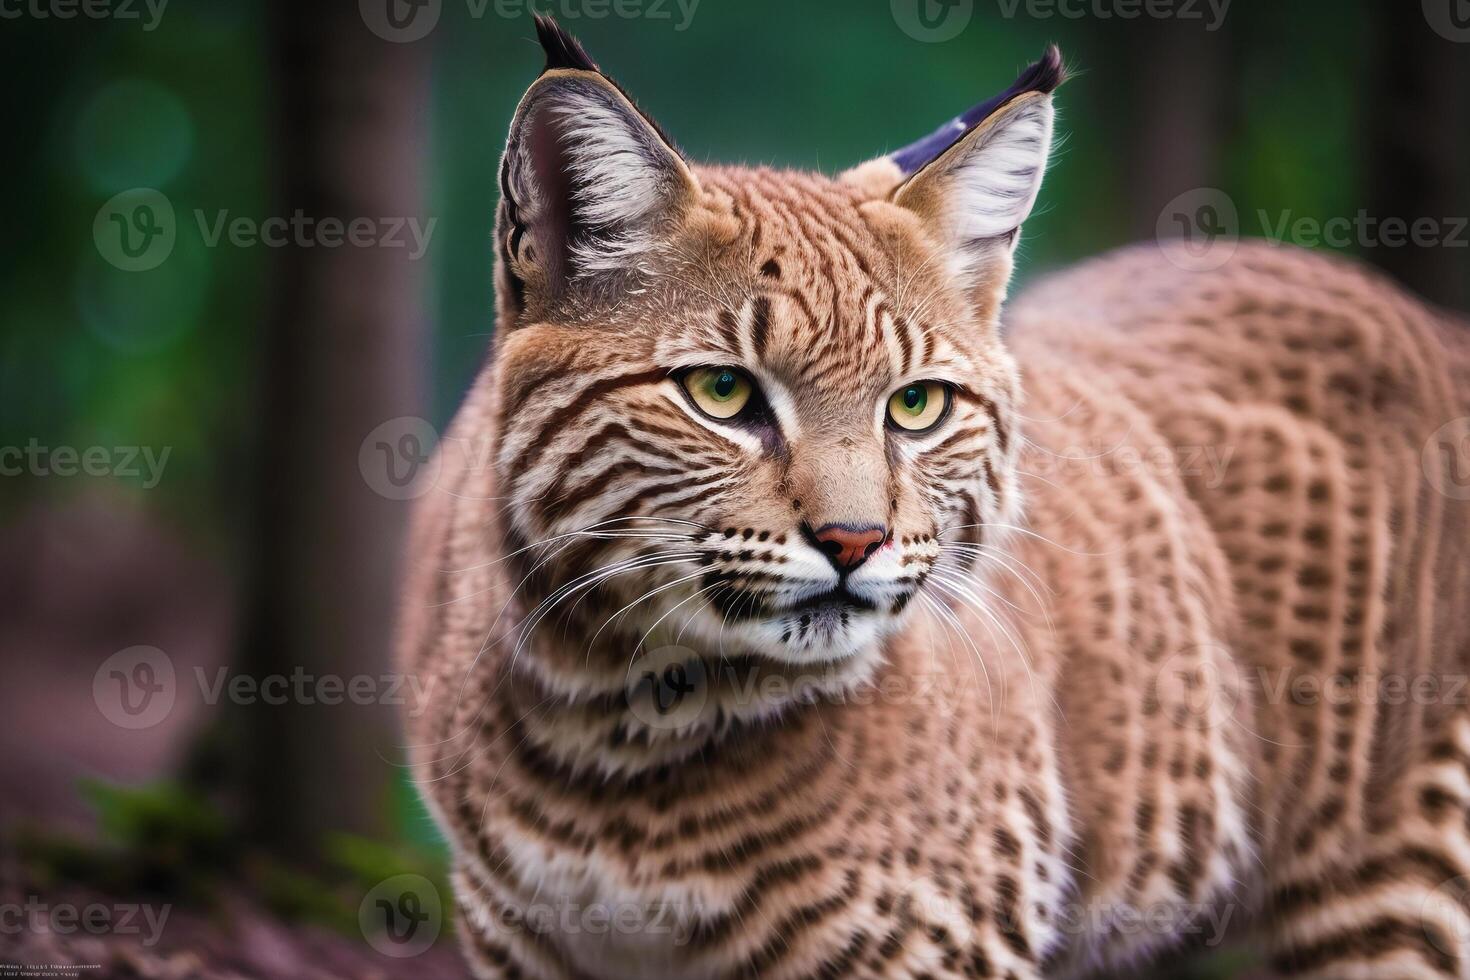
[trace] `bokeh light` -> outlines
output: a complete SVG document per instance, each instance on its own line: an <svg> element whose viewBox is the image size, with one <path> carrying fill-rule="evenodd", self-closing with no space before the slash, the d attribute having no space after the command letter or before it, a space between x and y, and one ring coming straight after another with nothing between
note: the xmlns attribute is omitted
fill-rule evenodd
<svg viewBox="0 0 1470 980"><path fill-rule="evenodd" d="M194 125L182 101L171 91L155 82L137 79L124 79L105 84L88 100L77 117L73 132L74 162L92 191L110 194L134 186L160 187L178 175L190 158L194 144Z"/></svg>

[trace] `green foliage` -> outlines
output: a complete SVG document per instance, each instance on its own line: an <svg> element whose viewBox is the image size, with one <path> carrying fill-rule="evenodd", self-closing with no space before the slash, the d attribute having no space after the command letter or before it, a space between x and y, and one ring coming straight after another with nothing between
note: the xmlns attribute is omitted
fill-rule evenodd
<svg viewBox="0 0 1470 980"><path fill-rule="evenodd" d="M449 857L448 846L426 807L419 791L405 769L398 769L390 788L391 826L404 843L428 861L441 866L447 865Z"/></svg>
<svg viewBox="0 0 1470 980"><path fill-rule="evenodd" d="M358 907L363 895L387 878L410 873L426 876L447 895L444 854L438 840L384 842L346 834L333 835L323 842L323 870L312 873L300 871L270 855L242 848L239 830L213 803L184 785L167 781L127 787L87 780L79 789L96 810L99 835L93 841L31 828L23 831L16 841L29 877L39 888L74 882L119 895L157 895L202 908L214 907L227 893L241 889L256 895L268 909L285 921L314 923L358 935ZM403 792L414 792L405 782Z"/></svg>
<svg viewBox="0 0 1470 980"><path fill-rule="evenodd" d="M230 868L234 860L229 823L211 804L175 783L163 782L136 787L117 786L86 780L79 789L97 811L99 837L93 842L35 829L22 830L19 843L33 876L43 882L78 881L117 894L166 894L208 905L214 894L213 882Z"/></svg>
<svg viewBox="0 0 1470 980"><path fill-rule="evenodd" d="M82 792L96 810L104 839L122 847L149 852L162 848L177 856L193 858L218 857L224 845L229 824L210 804L175 783L163 782L137 787L125 787L89 780L82 783Z"/></svg>

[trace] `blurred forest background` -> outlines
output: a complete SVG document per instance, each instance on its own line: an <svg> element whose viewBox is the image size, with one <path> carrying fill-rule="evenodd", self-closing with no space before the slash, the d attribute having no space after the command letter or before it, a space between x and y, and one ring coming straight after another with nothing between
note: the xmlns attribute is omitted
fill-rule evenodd
<svg viewBox="0 0 1470 980"><path fill-rule="evenodd" d="M0 574L0 902L35 894L149 894L181 908L158 950L191 948L222 975L325 975L457 975L448 941L411 960L384 955L357 914L365 892L403 873L440 881L443 850L407 781L386 681L403 524L411 501L371 469L377 431L401 439L395 420L423 418L431 442L482 362L494 328L490 248L499 154L513 107L542 64L526 1L429 0L438 22L419 40L396 40L382 0L305 3L208 0L78 6L63 0L0 4L0 78L5 96L5 235L0 236L0 445L26 451L1 458ZM1172 201L1229 200L1239 235L1267 235L1285 219L1434 218L1441 242L1393 246L1366 236L1322 245L1359 255L1444 306L1470 308L1470 13L1464 0L1163 3L1164 17L1128 0L543 1L695 159L837 170L908 142L1007 84L1053 40L1077 74L1059 94L1061 143L1024 241L1017 286L1071 261L1157 233ZM173 244L162 262L136 272L106 242L117 194L153 189L172 210ZM101 937L82 948L36 933L0 936L0 962L117 962L142 975L169 975L178 962ZM328 705L320 696L274 706L217 691L217 677L260 679L297 673L379 680L372 703ZM378 245L264 244L212 229L300 212L311 220L368 218ZM135 728L108 707L109 662L133 679L140 662L170 672L169 709ZM98 449L96 472L68 475L67 453Z"/></svg>

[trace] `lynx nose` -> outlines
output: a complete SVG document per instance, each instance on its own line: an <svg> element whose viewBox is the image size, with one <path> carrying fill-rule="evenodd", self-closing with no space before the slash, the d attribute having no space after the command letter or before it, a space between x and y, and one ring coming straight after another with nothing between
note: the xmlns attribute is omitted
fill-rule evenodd
<svg viewBox="0 0 1470 980"><path fill-rule="evenodd" d="M828 524L812 533L817 545L840 574L849 572L858 566L879 547L886 537L886 531L881 525L858 528L842 524Z"/></svg>

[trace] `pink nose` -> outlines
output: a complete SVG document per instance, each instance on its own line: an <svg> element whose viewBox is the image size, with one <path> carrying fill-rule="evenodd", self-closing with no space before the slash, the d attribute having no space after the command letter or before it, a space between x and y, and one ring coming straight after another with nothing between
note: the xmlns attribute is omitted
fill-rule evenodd
<svg viewBox="0 0 1470 980"><path fill-rule="evenodd" d="M815 532L814 536L820 548L839 572L849 571L857 567L881 545L887 534L883 527L854 528L850 526L838 524L828 524Z"/></svg>

